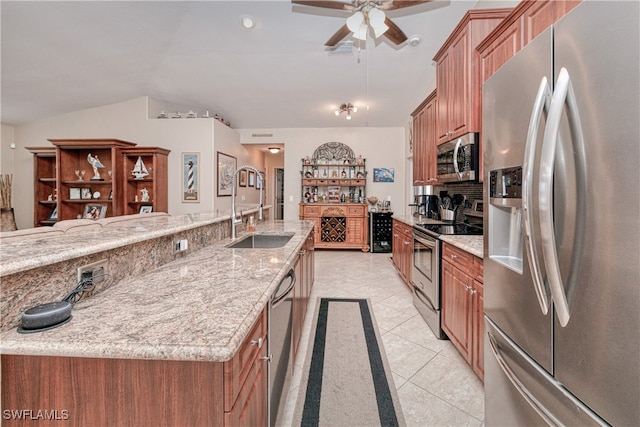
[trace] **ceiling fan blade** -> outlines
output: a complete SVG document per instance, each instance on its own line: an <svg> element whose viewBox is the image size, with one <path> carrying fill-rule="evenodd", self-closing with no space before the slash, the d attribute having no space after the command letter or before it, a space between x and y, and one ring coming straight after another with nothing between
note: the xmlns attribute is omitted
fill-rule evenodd
<svg viewBox="0 0 640 427"><path fill-rule="evenodd" d="M334 9L349 10L353 10L353 6L351 4L343 3L338 1L308 0L292 0L293 4L309 6L325 8Z"/></svg>
<svg viewBox="0 0 640 427"><path fill-rule="evenodd" d="M385 23L389 28L384 34L387 38L395 44L398 45L402 43L407 40L407 37L400 28L387 17L385 20Z"/></svg>
<svg viewBox="0 0 640 427"><path fill-rule="evenodd" d="M334 46L343 39L351 32L345 23L325 44L325 46Z"/></svg>
<svg viewBox="0 0 640 427"><path fill-rule="evenodd" d="M432 0L392 0L391 3L382 7L385 10L393 10L408 7L417 5L431 1Z"/></svg>

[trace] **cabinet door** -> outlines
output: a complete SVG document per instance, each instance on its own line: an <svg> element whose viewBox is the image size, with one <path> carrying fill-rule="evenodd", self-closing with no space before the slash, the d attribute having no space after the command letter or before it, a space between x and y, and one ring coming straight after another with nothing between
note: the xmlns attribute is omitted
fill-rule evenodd
<svg viewBox="0 0 640 427"><path fill-rule="evenodd" d="M471 103L470 94L471 73L469 57L470 48L469 45L470 42L468 30L464 29L453 42L450 48L451 52L450 56L451 66L450 72L451 80L451 95L447 101L448 105L448 126L452 137L458 136L466 133L469 124Z"/></svg>
<svg viewBox="0 0 640 427"><path fill-rule="evenodd" d="M413 253L413 239L410 228L409 231L405 230L405 235L403 241L403 249L404 253L403 260L403 265L405 280L406 283L411 289L412 285L412 275Z"/></svg>
<svg viewBox="0 0 640 427"><path fill-rule="evenodd" d="M480 379L483 380L484 374L484 325L483 302L483 284L476 280L473 287L474 292L473 297L473 347L473 369Z"/></svg>
<svg viewBox="0 0 640 427"><path fill-rule="evenodd" d="M268 388L267 362L258 358L252 364L251 371L246 383L243 386L236 402L233 408L230 412L225 413L225 426L267 426L269 421L267 404L268 402ZM267 345L265 344L260 355L266 356Z"/></svg>
<svg viewBox="0 0 640 427"><path fill-rule="evenodd" d="M436 98L435 90L430 96L431 98L428 102L425 108L424 125L424 160L425 184L432 185L437 183L437 157L436 153L437 139L437 96Z"/></svg>
<svg viewBox="0 0 640 427"><path fill-rule="evenodd" d="M301 337L304 318L303 312L304 294L304 285L303 287L304 277L302 255L302 250L296 259L293 269L295 274L296 280L293 293L292 316L292 354L293 358L292 362L295 363L297 355L299 342Z"/></svg>
<svg viewBox="0 0 640 427"><path fill-rule="evenodd" d="M448 262L442 262L442 325L443 329L460 352L465 358L470 365L472 363L471 356L471 322L472 318L471 313L472 308L470 295L468 290L472 284L471 278L465 274Z"/></svg>
<svg viewBox="0 0 640 427"><path fill-rule="evenodd" d="M490 77L503 65L521 49L523 45L522 40L522 19L517 19L507 28L488 46L484 48L480 56L480 62L482 82L486 81Z"/></svg>
<svg viewBox="0 0 640 427"><path fill-rule="evenodd" d="M451 91L452 79L451 75L452 69L450 51L446 51L437 64L437 97L439 101L437 107L437 135L438 143L442 143L446 142L450 139L449 118L449 100L452 95Z"/></svg>
<svg viewBox="0 0 640 427"><path fill-rule="evenodd" d="M427 155L425 143L426 129L426 109L422 107L416 114L413 120L413 185L417 186L426 184L426 155Z"/></svg>

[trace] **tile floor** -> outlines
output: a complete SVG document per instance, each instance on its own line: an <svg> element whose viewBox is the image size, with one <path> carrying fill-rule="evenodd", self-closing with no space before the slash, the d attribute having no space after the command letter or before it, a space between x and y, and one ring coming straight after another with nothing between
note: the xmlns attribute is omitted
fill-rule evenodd
<svg viewBox="0 0 640 427"><path fill-rule="evenodd" d="M390 254L363 253L358 251L340 251L316 250L315 255L315 281L311 297L313 302L307 315L300 345L300 356L296 363L287 400L287 407L282 419L284 425L290 425L298 394L302 367L307 350L311 323L316 299L322 297L370 298L391 369L407 426L482 426L484 417L484 392L482 384L449 340L437 340L413 305L412 294L396 272L390 260Z"/></svg>

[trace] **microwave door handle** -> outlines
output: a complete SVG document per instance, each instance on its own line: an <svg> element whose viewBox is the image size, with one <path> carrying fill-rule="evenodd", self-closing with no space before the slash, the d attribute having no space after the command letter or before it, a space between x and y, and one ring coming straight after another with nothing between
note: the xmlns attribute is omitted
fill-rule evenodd
<svg viewBox="0 0 640 427"><path fill-rule="evenodd" d="M456 142L453 153L453 161L454 171L457 176L458 176L458 180L462 178L462 173L460 172L458 162L457 163L458 153L462 143L462 139L460 137Z"/></svg>
<svg viewBox="0 0 640 427"><path fill-rule="evenodd" d="M570 309L569 300L561 277L555 240L553 210L553 176L556 148L558 143L560 122L566 105L567 114L572 140L576 169L576 180L577 212L583 212L586 204L586 163L584 149L584 139L576 99L568 72L564 67L560 70L551 102L548 121L545 129L540 164L540 185L539 190L540 228L543 247L543 255L551 292L560 324L564 328L570 320ZM579 269L580 254L584 248L585 215L576 215L572 258L568 277L569 289L574 289L575 277ZM567 142L560 140L560 145Z"/></svg>
<svg viewBox="0 0 640 427"><path fill-rule="evenodd" d="M532 184L534 177L534 162L537 145L538 135L538 131L543 112L548 114L550 103L551 91L546 77L543 76L536 96L531 114L525 147L525 155L523 163L522 195L523 219L523 223L525 242L525 246L529 260L534 287L542 313L546 315L548 313L550 304L549 299L542 275L541 267L541 261L538 256L538 250L535 239L533 236L534 213L532 208L533 194Z"/></svg>

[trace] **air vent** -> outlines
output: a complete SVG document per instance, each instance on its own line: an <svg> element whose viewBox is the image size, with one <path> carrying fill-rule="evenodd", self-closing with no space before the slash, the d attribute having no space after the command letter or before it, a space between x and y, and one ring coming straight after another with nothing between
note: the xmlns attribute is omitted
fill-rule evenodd
<svg viewBox="0 0 640 427"><path fill-rule="evenodd" d="M267 133L262 133L258 134L254 133L250 136L259 138L266 137L273 137L273 134Z"/></svg>
<svg viewBox="0 0 640 427"><path fill-rule="evenodd" d="M340 42L336 44L334 48L333 48L328 51L328 55L332 56L335 55L353 55L353 41L343 41L345 42Z"/></svg>

